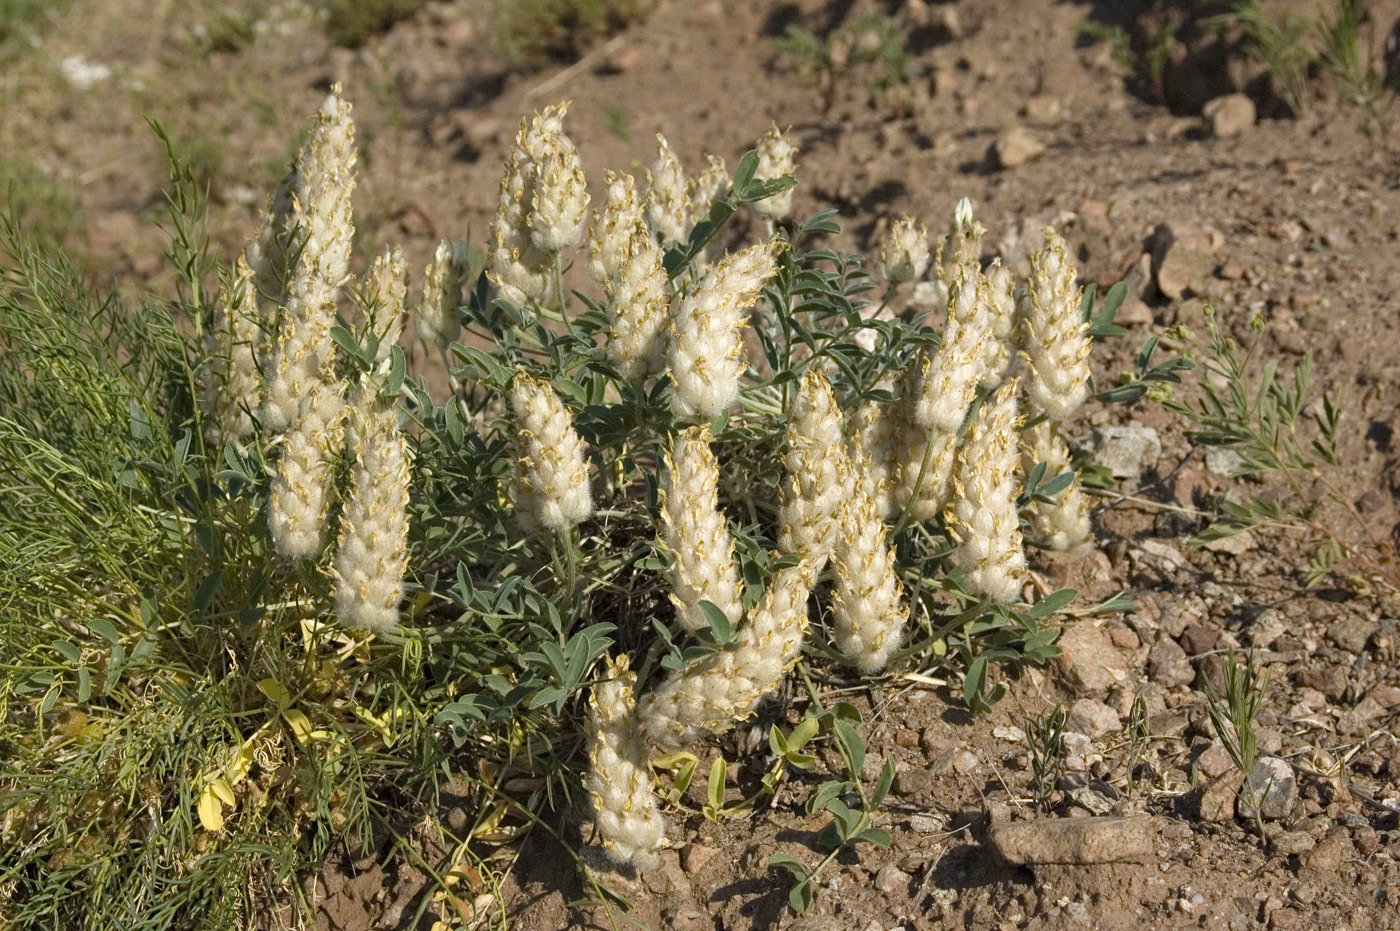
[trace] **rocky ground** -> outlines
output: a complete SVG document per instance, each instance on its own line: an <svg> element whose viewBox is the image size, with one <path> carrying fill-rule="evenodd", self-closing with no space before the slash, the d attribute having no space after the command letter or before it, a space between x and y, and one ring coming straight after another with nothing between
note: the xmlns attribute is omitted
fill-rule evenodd
<svg viewBox="0 0 1400 931"><path fill-rule="evenodd" d="M436 1L355 52L332 47L298 3L248 3L248 29L232 32L216 4L76 0L33 47L8 61L0 85L0 150L53 194L38 199L99 278L127 290L168 287L156 217L167 178L144 115L160 119L211 184L210 225L222 256L241 248L306 119L332 81L343 82L361 130L364 175L356 200L361 254L399 242L420 268L440 238L483 238L512 129L531 109L563 98L597 199L603 171L649 164L658 130L691 168L709 151L733 161L774 121L800 144L797 214L836 206L845 231L837 245L867 250L903 212L941 228L962 196L989 230L986 255L1019 265L1047 222L1070 239L1086 282L1131 284L1120 320L1130 334L1101 344L1094 361L1101 383L1114 382L1150 331L1183 323L1199 333L1209 304L1224 330L1252 343L1251 317L1268 323L1256 353L1288 370L1310 352L1317 381L1345 412L1335 483L1344 505L1325 505L1318 520L1377 558L1393 557L1400 510L1399 412L1400 170L1392 129L1319 86L1299 115L1288 112L1253 65L1207 27L1182 22L1164 69L1143 81L1076 30L1085 17L1126 23L1150 4L991 0L892 3L911 57L908 79L889 91L870 91L858 69L823 85L802 80L772 42L792 22L819 32L856 20L862 3L660 2L653 15L572 63L522 67L496 51L488 0ZM1113 476L1098 498L1096 551L1080 560L1039 566L1046 590L1073 585L1083 608L1125 591L1134 609L1070 618L1053 668L1004 671L1009 696L987 714L967 713L951 669L932 663L859 689L820 679L823 689L858 704L867 718L870 767L893 758L899 775L878 820L894 843L840 858L823 872L807 915L787 911L787 875L767 865L775 850L814 863L817 820L800 808L813 782L790 783L758 816L677 823L661 869L640 878L602 877L636 904L627 916L598 906L562 849L539 830L528 838L495 903L521 931L573 927L865 929L1139 927L1400 928L1400 679L1397 593L1364 571L1340 570L1310 589L1302 583L1317 533L1261 531L1198 548L1189 541L1224 499L1262 490L1228 477L1230 461L1191 446L1178 419L1147 401L1088 409L1074 426L1086 449ZM411 869L386 876L372 860L343 863L312 883L324 928L409 927L424 886ZM1260 764L1241 774L1211 727L1205 685L1247 650L1267 680L1256 721ZM738 786L753 785L766 767L764 741L742 732L721 745ZM1059 769L1046 770L1025 729L1059 707L1065 708ZM1400 4L1375 2L1363 39L1377 52ZM1271 10L1312 10L1300 2L1265 4Z"/></svg>

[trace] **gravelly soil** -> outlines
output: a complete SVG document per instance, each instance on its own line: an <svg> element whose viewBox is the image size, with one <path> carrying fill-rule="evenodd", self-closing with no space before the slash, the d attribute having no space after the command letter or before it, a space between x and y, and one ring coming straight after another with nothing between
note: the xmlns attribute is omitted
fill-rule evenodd
<svg viewBox="0 0 1400 931"><path fill-rule="evenodd" d="M235 51L206 51L215 5L78 1L37 49L6 68L0 144L74 191L95 275L126 288L167 286L154 217L165 180L158 149L141 116L159 117L209 172L216 246L230 256L248 234L301 125L332 81L343 81L362 131L364 173L356 203L362 249L399 242L420 268L440 237L481 239L490 220L503 153L520 118L539 105L570 97L569 123L597 197L603 171L649 164L658 130L691 168L709 151L733 161L775 120L801 145L796 213L838 207L844 247L868 249L902 212L941 227L964 195L988 229L987 256L1021 265L1044 223L1059 226L1077 252L1083 279L1108 286L1146 261L1145 288L1124 310L1131 335L1101 345L1095 374L1112 382L1152 327L1201 324L1207 302L1227 331L1251 341L1250 317L1268 321L1259 352L1289 367L1311 352L1318 381L1346 412L1338 488L1385 550L1400 526L1399 422L1400 164L1393 141L1354 108L1323 93L1298 117L1285 116L1238 54L1213 71L1201 44L1176 48L1160 102L1140 95L1105 47L1076 39L1079 19L1131 13L1134 5L1002 0L893 4L908 29L912 77L894 93L869 93L856 75L827 90L799 82L771 43L789 21L821 30L865 10L857 3L662 2L655 14L576 64L521 70L494 52L487 0L436 2L357 52L332 48L295 4L260 4L267 29ZM1400 687L1396 594L1358 572L1335 573L1320 588L1304 589L1307 535L1259 533L1218 550L1190 546L1207 510L1242 486L1212 470L1172 417L1148 403L1088 410L1072 432L1123 424L1157 431L1162 451L1099 498L1097 551L1075 562L1039 566L1046 590L1071 584L1085 606L1124 590L1138 603L1135 611L1070 621L1058 667L1017 672L993 712L972 717L957 700L950 670L935 665L847 693L867 714L871 758L893 757L900 773L881 821L894 845L831 864L805 917L787 913L785 876L766 865L775 850L812 862L818 821L801 812L807 784L789 786L754 818L677 823L662 868L641 878L605 877L637 904L626 919L569 903L587 897L570 860L539 831L527 841L503 891L510 927L785 928L802 929L1163 927L1382 928L1399 927ZM1297 783L1286 810L1254 816L1235 801L1238 776L1214 739L1201 682L1219 674L1230 649L1252 649L1271 677L1258 720L1260 749ZM411 869L387 876L370 860L337 865L312 884L326 929L406 926L424 886ZM992 838L1007 823L1093 815L1135 815L1112 830L1134 858L1089 865L1006 862ZM1065 773L1048 797L1036 798L1023 722L1059 703L1071 708ZM1214 138L1199 114L1204 99L1248 87L1265 118L1234 136ZM1003 169L988 149L1011 126L1029 130L1046 148L1037 158ZM113 72L81 91L61 76L57 63L76 54ZM1363 534L1340 506L1322 513L1348 542ZM1377 46L1400 3L1370 3ZM749 786L766 764L757 750L732 775ZM1124 727L1139 696L1147 735L1131 740ZM759 743L746 731L709 750L727 755ZM1038 860L1065 859L1065 843L1046 833Z"/></svg>

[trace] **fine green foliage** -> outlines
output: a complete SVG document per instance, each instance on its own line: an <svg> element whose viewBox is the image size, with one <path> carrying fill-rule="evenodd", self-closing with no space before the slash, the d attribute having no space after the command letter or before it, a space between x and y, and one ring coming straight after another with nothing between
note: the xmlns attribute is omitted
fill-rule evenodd
<svg viewBox="0 0 1400 931"><path fill-rule="evenodd" d="M1058 703L1042 715L1027 717L1023 729L1030 752L1032 777L1031 790L1033 797L1042 810L1048 812L1052 809L1053 794L1064 771L1066 753L1064 745L1064 732L1069 714L1062 704Z"/></svg>
<svg viewBox="0 0 1400 931"><path fill-rule="evenodd" d="M886 91L902 83L907 78L908 60L903 29L897 20L884 12L870 12L824 36L818 35L796 24L789 25L784 35L774 40L775 49L789 58L792 68L802 79L818 84L827 107L831 105L836 88L845 80L860 80L870 91Z"/></svg>
<svg viewBox="0 0 1400 931"><path fill-rule="evenodd" d="M846 771L845 777L824 781L806 801L805 810L810 816L826 812L831 818L818 833L814 844L829 851L815 865L809 865L788 854L776 853L769 856L768 864L791 874L793 881L788 898L790 909L799 913L806 911L813 902L815 881L819 875L842 851L854 850L865 843L884 848L890 845L891 837L885 829L874 824L871 816L881 808L897 774L894 761L885 758L873 785L868 785L862 780L866 758L866 748L857 728L861 721L859 710L847 703L838 703L815 717L823 732L831 734Z"/></svg>
<svg viewBox="0 0 1400 931"><path fill-rule="evenodd" d="M654 0L506 0L498 5L497 17L501 48L512 61L525 62L545 59L576 60L597 43L646 18L654 5Z"/></svg>
<svg viewBox="0 0 1400 931"><path fill-rule="evenodd" d="M1312 369L1311 355L1304 355L1290 375L1279 373L1276 362L1258 362L1258 338L1265 326L1257 316L1251 323L1256 339L1246 351L1220 331L1213 312L1206 309L1206 342L1195 344L1191 353L1199 358L1203 372L1194 401L1163 384L1152 395L1193 427L1187 437L1199 445L1224 449L1236 454L1232 472L1235 477L1253 476L1282 484L1283 495L1274 490L1221 501L1221 516L1195 538L1201 544L1253 528L1274 528L1304 531L1316 544L1305 581L1312 586L1348 562L1393 589L1400 589L1400 575L1396 574L1394 545L1374 532L1337 483L1338 440L1344 414L1326 393L1312 403L1307 401ZM1335 520L1339 509L1359 535L1343 533Z"/></svg>
<svg viewBox="0 0 1400 931"><path fill-rule="evenodd" d="M1314 56L1308 44L1314 33L1314 26L1306 17L1288 11L1276 18L1264 10L1260 0L1233 0L1230 11L1215 18L1216 23L1236 25L1244 32L1246 54L1260 63L1272 77L1282 98L1294 112L1300 111L1307 95Z"/></svg>
<svg viewBox="0 0 1400 931"><path fill-rule="evenodd" d="M349 48L359 48L375 36L384 32L398 22L411 16L423 7L425 0L316 0L323 13L325 31L334 44Z"/></svg>
<svg viewBox="0 0 1400 931"><path fill-rule="evenodd" d="M1211 19L1215 24L1236 26L1243 31L1245 53L1262 65L1275 82L1279 95L1296 114L1307 105L1312 81L1320 74L1329 75L1343 99L1361 108L1375 124L1385 128L1393 94L1385 85L1385 71L1372 48L1362 49L1361 29L1365 14L1360 0L1334 0L1330 7L1320 10L1315 19L1287 11L1275 17L1266 12L1259 0L1234 0L1229 11Z"/></svg>
<svg viewBox="0 0 1400 931"><path fill-rule="evenodd" d="M71 184L50 179L31 161L0 156L0 201L6 205L6 212L23 230L28 240L40 249L71 248L77 244L85 228L85 221L79 210L76 193Z"/></svg>
<svg viewBox="0 0 1400 931"><path fill-rule="evenodd" d="M1176 29L1171 22L1164 22L1148 35L1138 38L1122 26L1086 19L1075 25L1078 33L1092 40L1109 43L1111 56L1115 62L1123 68L1157 101L1165 102L1163 78L1176 38Z"/></svg>
<svg viewBox="0 0 1400 931"><path fill-rule="evenodd" d="M1204 682L1208 702L1207 709L1217 736L1239 771L1247 776L1252 771L1257 761L1256 735L1254 729L1254 720L1269 684L1267 670L1261 678L1255 669L1251 657L1240 663L1231 650L1222 669L1224 694L1219 694L1207 675Z"/></svg>

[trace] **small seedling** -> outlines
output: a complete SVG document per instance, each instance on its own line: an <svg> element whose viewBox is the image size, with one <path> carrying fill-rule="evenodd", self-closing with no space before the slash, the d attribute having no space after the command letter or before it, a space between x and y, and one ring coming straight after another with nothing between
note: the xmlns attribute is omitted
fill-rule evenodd
<svg viewBox="0 0 1400 931"><path fill-rule="evenodd" d="M1254 720L1269 683L1268 671L1260 678L1256 672L1251 657L1241 664L1231 649L1223 668L1224 696L1216 690L1208 676L1204 684L1208 705L1207 709L1217 736L1239 771L1247 776L1253 769L1257 760L1256 736L1254 729Z"/></svg>
<svg viewBox="0 0 1400 931"><path fill-rule="evenodd" d="M1037 804L1045 812L1051 811L1053 794L1064 769L1065 759L1064 732L1069 712L1058 702L1052 709L1041 715L1028 717L1024 725L1024 732L1030 752L1032 773L1031 790Z"/></svg>
<svg viewBox="0 0 1400 931"><path fill-rule="evenodd" d="M896 772L894 761L886 758L874 786L867 789L861 781L866 755L865 745L856 727L861 719L857 709L847 703L840 703L819 717L823 729L833 736L847 772L847 777L823 782L807 801L806 808L810 815L826 811L833 817L818 833L816 844L830 851L819 861L811 866L788 854L776 853L769 856L768 865L785 870L792 875L794 882L789 891L789 906L797 913L805 912L812 904L816 878L840 853L868 843L878 847L888 847L892 839L887 831L873 824L871 813L879 809L891 788ZM853 793L856 797L856 807L852 807L847 801Z"/></svg>

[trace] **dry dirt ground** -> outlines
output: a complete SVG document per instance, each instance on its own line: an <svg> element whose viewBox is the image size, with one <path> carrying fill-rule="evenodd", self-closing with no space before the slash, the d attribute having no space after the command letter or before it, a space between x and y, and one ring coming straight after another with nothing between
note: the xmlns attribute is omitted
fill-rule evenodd
<svg viewBox="0 0 1400 931"><path fill-rule="evenodd" d="M1269 322L1258 353L1288 368L1311 351L1317 378L1346 412L1338 480L1346 501L1390 551L1400 516L1400 332L1400 165L1394 133L1323 90L1297 118L1287 114L1239 54L1223 54L1205 30L1175 48L1161 84L1139 84L1098 44L1077 38L1084 17L1128 21L1135 4L999 0L889 4L908 32L909 80L893 93L871 94L856 73L828 89L801 82L771 42L792 21L818 31L851 21L867 8L853 2L662 1L652 16L578 62L521 69L494 51L487 0L437 0L356 52L333 48L296 3L250 2L247 34L233 33L212 2L76 0L34 49L7 61L0 79L0 151L51 181L83 222L67 234L100 279L126 290L168 287L157 217L166 173L144 115L160 119L212 183L211 226L221 256L239 249L306 120L332 81L343 81L363 138L358 255L399 242L420 269L440 237L483 239L512 128L533 108L570 97L569 132L579 145L597 200L603 171L649 164L658 130L691 168L709 151L733 161L773 122L790 129L800 148L796 213L836 206L844 227L838 246L867 249L902 212L941 228L962 196L989 230L985 255L1020 263L1044 223L1060 227L1078 253L1083 280L1108 285L1147 263L1124 314L1130 335L1103 343L1094 358L1099 379L1113 381L1152 327L1199 323L1208 302L1226 330L1248 340L1252 315ZM786 911L786 875L766 865L774 850L814 862L816 821L799 808L811 784L790 786L754 818L677 823L662 868L640 878L604 877L637 904L627 916L592 906L572 864L542 831L530 836L502 893L510 927L528 931L574 927L851 929L1156 927L1400 928L1400 638L1394 594L1353 572L1304 589L1307 535L1260 533L1214 551L1189 545L1205 510L1241 488L1189 444L1175 419L1145 403L1091 409L1074 425L1076 434L1121 424L1161 439L1099 498L1096 552L1074 563L1041 565L1047 586L1075 585L1085 606L1124 589L1137 609L1069 622L1059 665L1008 677L1009 696L988 714L967 714L941 666L841 692L839 679L823 684L866 710L871 758L893 757L900 775L878 822L894 836L891 848L839 859L824 872L807 916ZM1277 809L1254 814L1234 801L1238 780L1209 723L1203 680L1217 677L1231 647L1250 650L1271 675L1257 722L1261 753L1280 759ZM311 881L323 928L409 927L424 886L412 871L383 873L370 857ZM1064 775L1039 799L1023 723L1059 703L1069 708ZM1200 117L1203 100L1245 88L1256 98L1258 122L1217 138ZM1103 864L1067 865L1079 849L1054 826L1086 816L1127 816L1089 846ZM1030 131L1045 150L1025 163L1003 168L988 149L1011 126ZM767 752L744 732L708 750L754 761L731 771L741 787L756 782ZM1400 4L1374 2L1365 42L1378 50ZM1026 866L1004 859L1020 823L1031 824ZM1347 539L1360 538L1345 513L1325 511ZM1139 696L1146 721L1134 739L1126 724Z"/></svg>

